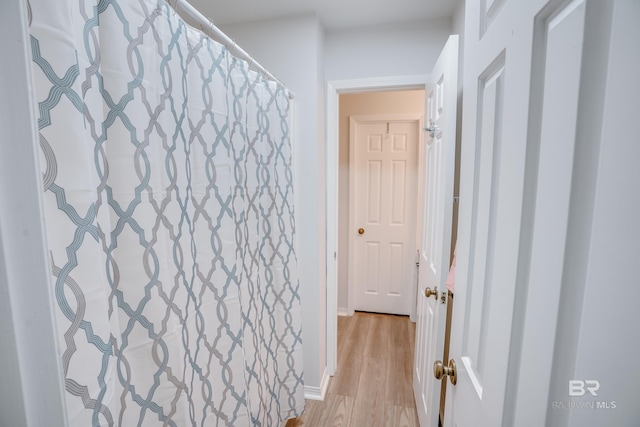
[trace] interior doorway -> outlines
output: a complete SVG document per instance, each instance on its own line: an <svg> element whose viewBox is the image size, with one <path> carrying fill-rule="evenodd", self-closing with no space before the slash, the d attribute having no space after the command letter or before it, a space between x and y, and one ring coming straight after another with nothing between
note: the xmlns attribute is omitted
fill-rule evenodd
<svg viewBox="0 0 640 427"><path fill-rule="evenodd" d="M341 96L376 92L381 93L422 91L423 98L428 75L416 75L390 78L347 80L329 82L327 102L327 133L328 137L327 146L327 373L330 377L335 374L337 359L337 314L348 314L348 287L338 286L341 282L340 277L348 277L348 272L345 268L343 254L348 253L348 239L341 239L347 236L343 227L348 226L348 221L340 221L342 211L346 206L348 215L348 204L344 206L340 204L340 198L349 192L340 192L341 174L348 174L348 162L345 166L344 160L349 158L340 155L341 151L349 148L341 146L340 126L341 116L339 105L339 100ZM411 315L413 320L415 313L415 304L413 304ZM424 112L424 100L420 111ZM342 186L346 185L343 179Z"/></svg>
<svg viewBox="0 0 640 427"><path fill-rule="evenodd" d="M338 313L351 315L356 310L391 314L410 315L415 302L417 223L420 148L422 144L422 125L424 113L424 90L374 92L341 95L339 101L340 128L338 185L339 201Z"/></svg>

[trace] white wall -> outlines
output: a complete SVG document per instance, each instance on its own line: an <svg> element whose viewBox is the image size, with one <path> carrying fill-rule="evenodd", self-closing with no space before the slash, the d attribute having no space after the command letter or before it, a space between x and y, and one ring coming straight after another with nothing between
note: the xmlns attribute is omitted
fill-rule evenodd
<svg viewBox="0 0 640 427"><path fill-rule="evenodd" d="M302 305L304 370L306 388L320 387L326 367L326 273L325 167L324 108L323 44L324 32L315 15L302 15L287 18L232 25L221 27L234 41L283 82L295 93L294 154L294 184L296 211L297 249Z"/></svg>
<svg viewBox="0 0 640 427"><path fill-rule="evenodd" d="M424 90L413 90L409 91L379 92L340 95L339 104L339 201L338 252L340 256L338 263L338 313L346 313L348 305L348 265L349 255L348 251L349 233L349 146L349 117L355 115L413 114L424 115L425 101Z"/></svg>
<svg viewBox="0 0 640 427"><path fill-rule="evenodd" d="M38 146L36 108L34 100L31 67L31 53L27 28L26 2L3 2L0 18L1 33L0 42L0 91L0 204L0 426L64 426L66 418L65 414L62 363L57 350L58 340L55 324L53 288L45 235L41 199L42 188L41 170L38 164L40 150Z"/></svg>
<svg viewBox="0 0 640 427"><path fill-rule="evenodd" d="M461 71L463 57L464 47L464 38L465 30L464 26L465 16L465 0L458 0L452 18L452 34L456 34L459 35L459 68ZM459 73L459 78L461 82L462 80L461 73Z"/></svg>
<svg viewBox="0 0 640 427"><path fill-rule="evenodd" d="M451 32L451 23L449 19L430 20L405 23L389 24L327 31L325 49L326 77L328 81L359 78L429 74Z"/></svg>

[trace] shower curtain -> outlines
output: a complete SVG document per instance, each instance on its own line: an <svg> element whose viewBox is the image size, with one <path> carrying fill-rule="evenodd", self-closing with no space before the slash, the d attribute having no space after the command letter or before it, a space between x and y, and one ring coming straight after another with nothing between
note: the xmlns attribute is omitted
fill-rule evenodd
<svg viewBox="0 0 640 427"><path fill-rule="evenodd" d="M57 325L69 426L280 426L283 420L300 414L304 407L299 289L293 243L294 235L289 103L286 90L249 69L247 63L232 56L226 48L185 24L163 0L30 0L29 10L35 93L38 102L44 213L57 309Z"/></svg>

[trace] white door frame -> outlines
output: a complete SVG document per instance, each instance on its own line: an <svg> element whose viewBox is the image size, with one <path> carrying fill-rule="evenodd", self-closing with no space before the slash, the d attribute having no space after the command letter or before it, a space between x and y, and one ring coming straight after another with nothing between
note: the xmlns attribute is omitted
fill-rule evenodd
<svg viewBox="0 0 640 427"><path fill-rule="evenodd" d="M338 277L337 262L339 253L338 246L338 189L339 123L338 96L341 94L391 90L426 89L428 75L411 75L406 76L328 81L327 87L327 137L326 186L327 190L326 215L326 274L326 281L327 302L326 325L327 373L331 376L335 375L337 363L337 293ZM415 318L415 305L412 309L411 319Z"/></svg>

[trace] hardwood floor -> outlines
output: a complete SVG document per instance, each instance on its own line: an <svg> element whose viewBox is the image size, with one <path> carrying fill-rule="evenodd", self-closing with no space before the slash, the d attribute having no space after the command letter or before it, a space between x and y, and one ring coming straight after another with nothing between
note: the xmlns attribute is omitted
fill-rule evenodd
<svg viewBox="0 0 640 427"><path fill-rule="evenodd" d="M330 381L324 402L307 400L305 413L301 417L287 421L286 427L418 427L418 421L412 386L412 374L415 326L408 317L357 312L354 316L338 317L338 361L336 374Z"/></svg>

